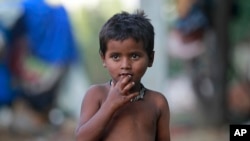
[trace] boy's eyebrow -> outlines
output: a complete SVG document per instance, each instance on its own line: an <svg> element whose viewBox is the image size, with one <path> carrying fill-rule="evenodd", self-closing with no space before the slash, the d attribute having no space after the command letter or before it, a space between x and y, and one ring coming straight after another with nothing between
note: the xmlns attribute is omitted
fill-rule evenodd
<svg viewBox="0 0 250 141"><path fill-rule="evenodd" d="M116 51L114 51L109 53L110 55L117 54L122 54Z"/></svg>
<svg viewBox="0 0 250 141"><path fill-rule="evenodd" d="M128 53L130 54L134 54L134 53L138 54L142 54L143 51L141 51L135 50L137 51L132 51Z"/></svg>

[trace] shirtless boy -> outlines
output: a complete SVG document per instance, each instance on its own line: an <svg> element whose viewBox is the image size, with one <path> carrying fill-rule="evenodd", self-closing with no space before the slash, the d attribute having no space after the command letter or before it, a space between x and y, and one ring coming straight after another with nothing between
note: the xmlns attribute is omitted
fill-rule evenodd
<svg viewBox="0 0 250 141"><path fill-rule="evenodd" d="M119 13L110 18L103 26L99 34L100 48L100 55L102 59L103 65L108 71L112 79L108 83L94 85L89 88L83 100L81 110L80 121L76 131L76 137L77 141L170 141L169 120L169 108L166 98L160 93L146 88L141 84L141 80L148 67L152 66L154 58L154 29L149 20L145 15L143 11L138 11L133 14L130 14L125 12Z"/></svg>

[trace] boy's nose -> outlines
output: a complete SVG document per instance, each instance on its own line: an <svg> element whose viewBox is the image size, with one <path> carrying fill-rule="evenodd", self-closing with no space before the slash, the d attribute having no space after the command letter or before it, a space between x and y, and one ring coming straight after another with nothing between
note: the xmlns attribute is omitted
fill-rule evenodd
<svg viewBox="0 0 250 141"><path fill-rule="evenodd" d="M121 69L130 69L131 68L131 64L129 60L130 59L123 59L121 63Z"/></svg>

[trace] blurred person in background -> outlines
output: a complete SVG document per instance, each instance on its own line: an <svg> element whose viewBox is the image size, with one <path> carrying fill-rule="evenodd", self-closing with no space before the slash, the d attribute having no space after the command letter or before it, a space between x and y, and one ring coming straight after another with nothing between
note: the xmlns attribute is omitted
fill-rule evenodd
<svg viewBox="0 0 250 141"><path fill-rule="evenodd" d="M231 55L231 47L234 43L232 34L228 34L227 29L217 30L223 26L228 27L227 23L222 23L222 25L218 25L218 19L217 17L220 6L213 0L176 0L177 16L172 27L168 40L168 52L172 58L179 59L184 62L185 71L187 71L192 84L191 87L194 91L195 96L203 109L205 109L204 115L215 115L217 109L221 110L223 114L220 115L225 122L240 122L249 121L250 113L249 84L249 79L246 74L237 72L237 70L242 68L230 63L235 59L225 57L225 54ZM229 17L228 23L239 15L238 1L229 1L230 4L227 13ZM242 59L239 64L244 64L246 72L249 72L249 65L248 65L242 61L250 59ZM244 52L249 52L245 50L237 57L241 58L249 55L244 55ZM230 35L231 39L220 40L227 37L220 36ZM229 74L225 80L225 77L220 80L223 73L225 74ZM213 107L214 103L218 103L224 106ZM217 120L213 116L209 117L209 121ZM219 24L223 20L228 18L220 17ZM229 68L225 67L226 62L228 62ZM223 97L219 98L221 93L223 93ZM250 46L248 41L246 46ZM237 47L236 51L241 49ZM222 49L224 45L226 49ZM175 99L179 99L178 95ZM222 103L225 99L226 103ZM225 32L225 35L221 34ZM229 87L228 91L226 87ZM227 61L220 61L225 60Z"/></svg>
<svg viewBox="0 0 250 141"><path fill-rule="evenodd" d="M176 0L177 14L177 16L171 30L168 41L168 51L172 57L180 59L189 62L187 61L193 60L198 57L205 51L205 47L203 41L205 33L208 28L209 22L208 18L205 12L202 8L203 4L202 1L204 0Z"/></svg>
<svg viewBox="0 0 250 141"><path fill-rule="evenodd" d="M10 71L8 73L12 74L19 89L19 94L20 98L25 100L32 109L36 112L46 121L48 121L48 117L51 110L55 105L57 97L57 92L61 83L71 66L79 61L79 56L76 43L73 35L71 25L66 11L62 5L50 5L46 0L20 0L13 3L7 1L5 5L10 10L15 8L19 9L19 15L8 30L10 34L7 44L10 53L8 62ZM8 13L4 13L6 18ZM4 82L5 86L8 83Z"/></svg>

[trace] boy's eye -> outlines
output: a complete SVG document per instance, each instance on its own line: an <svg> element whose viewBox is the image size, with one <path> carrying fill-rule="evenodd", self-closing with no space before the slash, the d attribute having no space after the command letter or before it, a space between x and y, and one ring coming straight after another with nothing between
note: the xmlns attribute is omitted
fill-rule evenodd
<svg viewBox="0 0 250 141"><path fill-rule="evenodd" d="M137 54L132 54L131 57L133 59L138 59L139 57L139 55Z"/></svg>
<svg viewBox="0 0 250 141"><path fill-rule="evenodd" d="M114 60L118 60L119 59L119 55L118 54L115 54L111 55L111 58Z"/></svg>

